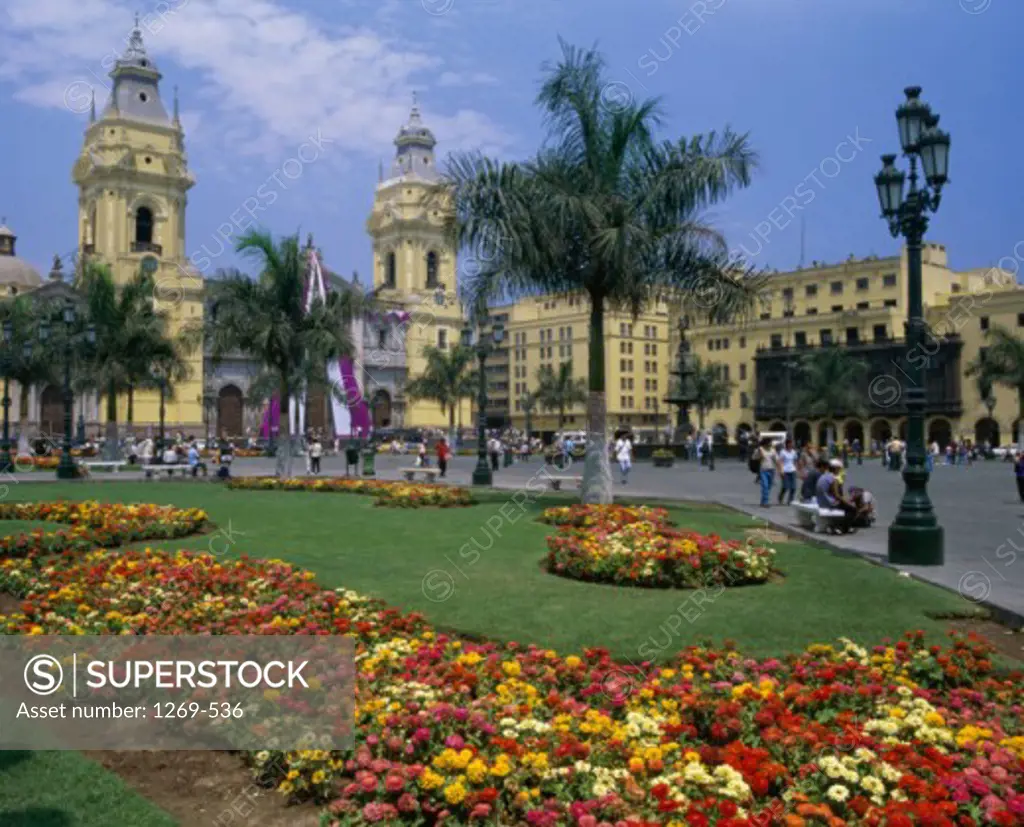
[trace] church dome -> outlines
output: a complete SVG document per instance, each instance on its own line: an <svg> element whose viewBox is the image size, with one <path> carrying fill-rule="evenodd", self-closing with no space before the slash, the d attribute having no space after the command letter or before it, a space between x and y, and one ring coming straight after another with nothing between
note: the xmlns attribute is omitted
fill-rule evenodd
<svg viewBox="0 0 1024 827"><path fill-rule="evenodd" d="M11 296L40 286L43 280L38 271L30 264L15 256L15 247L16 235L5 225L0 222L0 296Z"/></svg>

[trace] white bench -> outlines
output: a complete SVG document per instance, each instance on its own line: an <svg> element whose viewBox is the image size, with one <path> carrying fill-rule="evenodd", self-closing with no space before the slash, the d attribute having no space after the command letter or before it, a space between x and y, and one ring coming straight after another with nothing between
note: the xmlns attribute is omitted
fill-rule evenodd
<svg viewBox="0 0 1024 827"><path fill-rule="evenodd" d="M440 474L440 470L436 468L424 467L418 467L416 468L407 468L402 470L406 480L410 481L414 481L416 474L422 474L425 479L431 482L435 481Z"/></svg>
<svg viewBox="0 0 1024 827"><path fill-rule="evenodd" d="M841 525L845 520L845 512L838 509L822 509L814 502L799 502L792 505L797 517L798 524L803 528L820 533L824 533Z"/></svg>
<svg viewBox="0 0 1024 827"><path fill-rule="evenodd" d="M555 491L560 491L563 483L568 483L578 488L582 485L582 476L546 476L545 479L549 487Z"/></svg>
<svg viewBox="0 0 1024 827"><path fill-rule="evenodd" d="M192 467L186 463L177 463L175 464L149 464L144 466L145 476L146 479L152 479L166 471L168 477L173 477L176 470L183 476L191 473Z"/></svg>
<svg viewBox="0 0 1024 827"><path fill-rule="evenodd" d="M95 461L85 461L78 463L83 466L91 473L94 469L99 470L108 469L114 473L118 473L123 468L131 468L131 463L122 460L110 461L104 461L99 460Z"/></svg>

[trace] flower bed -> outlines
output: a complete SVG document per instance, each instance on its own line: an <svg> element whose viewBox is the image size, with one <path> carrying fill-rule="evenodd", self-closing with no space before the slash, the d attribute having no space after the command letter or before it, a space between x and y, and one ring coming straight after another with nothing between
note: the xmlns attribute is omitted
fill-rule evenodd
<svg viewBox="0 0 1024 827"><path fill-rule="evenodd" d="M226 560L197 552L95 552L85 557L9 560L0 563L0 586L23 597L20 613L0 619L0 634L117 634L128 628L147 634L344 634L355 638L357 657L355 752L250 753L246 757L257 779L296 799L315 797L327 802L325 825L473 823L553 825L696 825L724 827L865 824L877 827L1015 825L1024 821L1024 675L995 675L986 644L960 639L946 650L925 646L921 632L867 650L845 640L838 646L816 645L783 661L748 659L731 649L688 648L664 665L621 666L599 648L566 657L542 648L465 640L432 630L419 615L399 612L350 591L322 591L308 574L276 561Z"/></svg>
<svg viewBox="0 0 1024 827"><path fill-rule="evenodd" d="M239 477L228 481L228 488L247 490L269 490L304 491L359 494L376 496L376 506L404 508L437 507L463 507L473 505L475 501L467 489L453 486L383 481L370 479L348 478L321 478L313 479L303 478L281 479L274 477Z"/></svg>
<svg viewBox="0 0 1024 827"><path fill-rule="evenodd" d="M752 544L724 540L718 536L675 530L664 509L634 508L613 506L579 506L546 509L540 520L560 526L557 533L547 538L549 550L547 566L552 573L585 581L654 588L696 588L710 586L735 586L764 582L775 573L773 549Z"/></svg>
<svg viewBox="0 0 1024 827"><path fill-rule="evenodd" d="M139 541L178 538L197 533L209 525L207 513L198 509L181 509L168 506L146 505L103 504L94 501L79 502L59 501L15 504L0 504L0 520L45 521L69 525L53 532L35 531L0 538L0 556L19 557L67 552L85 552L99 547L110 548Z"/></svg>

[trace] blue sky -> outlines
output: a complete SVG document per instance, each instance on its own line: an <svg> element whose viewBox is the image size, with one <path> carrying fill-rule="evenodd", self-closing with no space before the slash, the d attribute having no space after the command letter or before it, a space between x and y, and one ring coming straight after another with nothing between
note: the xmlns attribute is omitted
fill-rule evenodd
<svg viewBox="0 0 1024 827"><path fill-rule="evenodd" d="M364 227L380 160L390 160L394 134L407 115L415 89L426 121L439 137L438 151L473 148L511 159L532 153L544 133L533 103L542 62L558 57L558 35L577 45L598 44L608 59L609 96L662 96L665 138L730 127L749 132L762 161L751 187L714 210L713 218L735 248L744 247L759 266L790 270L801 256L800 215L806 224L805 260L840 261L849 255L892 254L899 248L878 215L872 178L882 153L898 148L893 113L907 84L918 84L952 136L951 180L928 237L948 245L952 266L963 269L1024 257L1021 187L1024 177L1020 140L1023 8L1021 0L395 0L139 0L4 0L0 11L0 211L19 235L19 253L46 273L53 255L74 250L77 196L69 175L80 146L90 85L102 104L111 56L123 50L134 12L142 13L145 43L164 74L163 97L169 109L174 85L179 86L191 168L199 180L190 197L187 229L189 254L219 245L218 230L268 180L279 196L260 216L272 232L313 232L332 270L369 276L371 251ZM279 170L298 155L303 158L297 177L283 177ZM789 197L802 207L791 222L779 208ZM224 254L210 268L235 263Z"/></svg>

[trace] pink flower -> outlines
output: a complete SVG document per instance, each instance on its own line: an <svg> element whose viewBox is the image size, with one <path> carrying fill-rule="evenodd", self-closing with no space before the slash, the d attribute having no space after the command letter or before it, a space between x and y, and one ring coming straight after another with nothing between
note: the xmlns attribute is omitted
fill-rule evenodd
<svg viewBox="0 0 1024 827"><path fill-rule="evenodd" d="M445 746L455 750L461 750L465 744L464 740L457 734L449 735L445 740Z"/></svg>
<svg viewBox="0 0 1024 827"><path fill-rule="evenodd" d="M470 819L485 819L490 815L492 807L486 803L479 803L473 807L470 813Z"/></svg>
<svg viewBox="0 0 1024 827"><path fill-rule="evenodd" d="M396 793L403 789L406 782L399 776L390 772L385 779L385 789L391 793Z"/></svg>
<svg viewBox="0 0 1024 827"><path fill-rule="evenodd" d="M365 774L358 783L364 792L372 792L376 791L378 784L378 780L372 774Z"/></svg>
<svg viewBox="0 0 1024 827"><path fill-rule="evenodd" d="M597 820L594 816L589 814L585 814L578 819L579 827L594 827L598 824Z"/></svg>
<svg viewBox="0 0 1024 827"><path fill-rule="evenodd" d="M397 803L397 807L400 812L407 813L415 812L418 808L418 807L415 797L409 793L405 793L400 796Z"/></svg>

